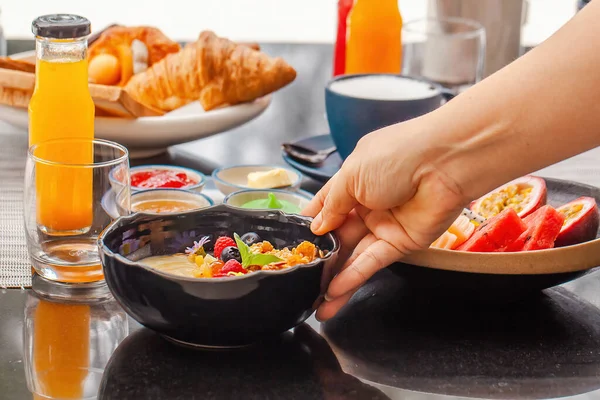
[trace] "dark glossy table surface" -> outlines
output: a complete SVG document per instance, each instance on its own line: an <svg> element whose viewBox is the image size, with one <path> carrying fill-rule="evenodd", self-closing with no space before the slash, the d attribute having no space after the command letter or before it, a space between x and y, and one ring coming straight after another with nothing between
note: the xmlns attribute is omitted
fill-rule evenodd
<svg viewBox="0 0 600 400"><path fill-rule="evenodd" d="M49 379L64 380L64 386L81 384L104 399L452 399L474 398L539 399L562 397L584 400L600 398L600 273L594 272L578 280L517 303L492 306L476 299L467 304L410 293L404 290L405 282L388 270L384 270L354 296L350 304L334 319L322 325L312 318L301 326L262 345L235 351L200 351L176 347L133 321L112 317L119 305L109 302L90 306L90 332L73 333L83 326L77 318L59 318L57 331L36 330L42 318L41 303L30 290L0 289L0 399L32 399L27 382L43 386ZM280 162L280 142L325 132L327 127L324 115L323 86L330 75L331 50L329 46L311 45L264 45L266 52L284 57L298 69L298 81L275 95L269 109L257 119L237 129L206 139L170 148L168 154L149 160L135 160L133 164L162 162L186 165L208 172L216 166L238 163ZM599 151L595 150L542 171L543 175L600 185ZM88 377L61 370L62 353L75 357L81 338L89 338L91 362L98 366ZM52 376L35 375L40 362L32 359L31 345L46 337L58 351L54 356L58 363ZM1 123L0 143L21 141L25 150L27 135ZM315 191L319 185L307 179L303 187ZM101 366L103 355L111 360Z"/></svg>

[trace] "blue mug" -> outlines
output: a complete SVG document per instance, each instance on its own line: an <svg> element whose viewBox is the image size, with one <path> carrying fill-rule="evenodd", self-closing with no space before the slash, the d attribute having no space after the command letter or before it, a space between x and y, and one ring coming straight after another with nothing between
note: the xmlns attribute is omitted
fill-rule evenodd
<svg viewBox="0 0 600 400"><path fill-rule="evenodd" d="M399 75L389 74L359 74L339 76L333 79L325 86L325 102L328 122L332 138L342 159L347 158L354 149L359 140L367 134L378 129L423 115L438 108L453 96L441 86L426 80Z"/></svg>

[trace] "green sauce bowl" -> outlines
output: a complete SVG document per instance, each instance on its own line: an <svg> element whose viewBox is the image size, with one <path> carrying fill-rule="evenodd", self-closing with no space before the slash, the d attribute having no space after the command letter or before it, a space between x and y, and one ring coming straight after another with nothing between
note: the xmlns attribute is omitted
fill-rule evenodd
<svg viewBox="0 0 600 400"><path fill-rule="evenodd" d="M245 209L260 210L270 209L267 205L270 199L270 194L274 195L278 201L285 204L286 203L292 207L296 207L300 210L298 213L308 205L313 196L313 195L305 191L301 191L293 192L284 190L270 189L259 190L243 190L235 192L224 198L224 203L232 207ZM244 205L250 202L255 202L258 200L264 200L264 206L262 207L252 208L244 207ZM296 214L293 212L289 212L287 213ZM283 212L287 212L284 208Z"/></svg>

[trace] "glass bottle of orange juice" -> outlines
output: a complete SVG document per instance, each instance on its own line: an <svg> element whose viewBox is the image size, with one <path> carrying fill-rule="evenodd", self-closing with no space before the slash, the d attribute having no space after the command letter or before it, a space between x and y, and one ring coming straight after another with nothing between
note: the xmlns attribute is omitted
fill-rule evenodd
<svg viewBox="0 0 600 400"><path fill-rule="evenodd" d="M37 219L41 230L48 234L66 235L84 233L92 223L93 214L92 193L92 171L84 168L69 168L68 165L89 164L93 162L94 119L95 108L88 86L87 47L87 37L92 29L88 19L75 15L57 14L38 17L32 24L32 30L36 37L36 73L35 88L29 104L29 146L50 140L65 139L89 139L60 149L52 154L33 154L40 158L54 163L69 164L62 166L39 163L36 168ZM59 146L47 146L56 150Z"/></svg>
<svg viewBox="0 0 600 400"><path fill-rule="evenodd" d="M398 0L356 0L354 5L348 17L346 57L346 74L377 73L400 73L401 69L402 51L401 39L402 19L398 6Z"/></svg>

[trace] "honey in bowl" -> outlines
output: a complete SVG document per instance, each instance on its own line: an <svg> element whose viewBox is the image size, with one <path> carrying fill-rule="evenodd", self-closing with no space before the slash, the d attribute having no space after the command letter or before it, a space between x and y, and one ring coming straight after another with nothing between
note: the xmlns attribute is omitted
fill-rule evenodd
<svg viewBox="0 0 600 400"><path fill-rule="evenodd" d="M131 197L131 212L138 212L156 214L163 214L184 212L209 207L214 203L207 197L199 193L185 190L173 189L156 189L134 193Z"/></svg>
<svg viewBox="0 0 600 400"><path fill-rule="evenodd" d="M153 200L143 201L132 205L132 211L136 212L153 213L172 213L188 211L200 208L202 208L202 205L196 202L181 200L170 200L159 199Z"/></svg>

